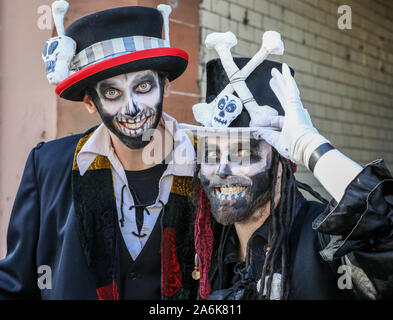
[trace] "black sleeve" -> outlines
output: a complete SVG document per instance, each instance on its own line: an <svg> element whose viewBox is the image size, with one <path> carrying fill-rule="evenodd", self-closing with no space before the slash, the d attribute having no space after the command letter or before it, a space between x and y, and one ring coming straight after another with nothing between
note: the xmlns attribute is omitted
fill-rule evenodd
<svg viewBox="0 0 393 320"><path fill-rule="evenodd" d="M346 264L353 270L352 277L361 297L374 298L393 298L393 177L382 160L376 160L365 167L346 189L343 197L338 204L333 200L324 212L313 221L313 228L320 232L330 235L330 242L320 253L327 262L340 258L345 260Z"/></svg>
<svg viewBox="0 0 393 320"><path fill-rule="evenodd" d="M38 276L35 256L40 224L40 198L36 180L35 159L36 148L34 148L29 155L15 200L10 219L7 236L7 256L2 260L0 260L0 299L40 299L40 294L37 283Z"/></svg>

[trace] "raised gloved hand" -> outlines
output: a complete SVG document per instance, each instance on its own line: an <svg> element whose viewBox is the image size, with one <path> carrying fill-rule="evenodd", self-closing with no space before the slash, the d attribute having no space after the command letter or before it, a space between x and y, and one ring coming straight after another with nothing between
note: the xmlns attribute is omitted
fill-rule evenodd
<svg viewBox="0 0 393 320"><path fill-rule="evenodd" d="M281 132L262 127L256 134L257 138L262 138L270 144L283 156L294 162L303 164L307 166L311 153L321 145L330 141L320 135L314 127L307 111L303 106L300 97L299 90L287 64L282 64L282 74L275 67L272 71L272 78L270 81L270 85L281 104L285 112L285 117L281 117L280 121L274 120L277 124L281 125Z"/></svg>
<svg viewBox="0 0 393 320"><path fill-rule="evenodd" d="M276 117L272 117L271 121L276 127L281 128L281 132L269 128L261 127L256 134L259 138L263 138L270 144L283 156L297 163L302 163L313 172L314 175L329 193L339 202L349 184L359 173L363 168L355 162L330 145L328 140L318 133L318 132L313 126L307 110L303 108L298 88L295 81L290 73L289 67L285 64L282 65L282 74L276 69L272 69L272 78L270 81L270 86L278 98L285 112L285 117L281 117L281 121ZM316 158L313 153L318 147L323 148L328 145ZM313 154L312 161L310 163L310 156Z"/></svg>

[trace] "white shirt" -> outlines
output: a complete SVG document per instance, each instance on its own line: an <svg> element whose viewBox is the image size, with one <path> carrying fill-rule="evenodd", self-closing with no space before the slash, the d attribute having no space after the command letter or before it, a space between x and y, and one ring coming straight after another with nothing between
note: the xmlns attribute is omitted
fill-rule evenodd
<svg viewBox="0 0 393 320"><path fill-rule="evenodd" d="M146 234L147 236L140 238L133 235L132 232L138 233L135 217L135 208L131 210L128 209L135 204L129 188L127 178L124 169L114 151L108 129L102 124L97 128L81 149L76 159L81 177L83 176L91 164L98 155L106 156L112 165L112 173L115 197L119 222L121 218L121 199L123 186L125 186L123 193L123 202L124 226L120 228L123 238L132 258L135 260L145 245L154 227L162 208L161 201L164 205L167 203L172 185L173 176L193 176L194 172L195 151L191 141L184 132L178 130L179 126L176 120L163 112L163 119L166 123L166 128L174 137L174 146L173 159L168 165L161 178L159 184L159 192L156 200L154 204L147 207L150 213L144 215L144 222L142 227L141 234Z"/></svg>

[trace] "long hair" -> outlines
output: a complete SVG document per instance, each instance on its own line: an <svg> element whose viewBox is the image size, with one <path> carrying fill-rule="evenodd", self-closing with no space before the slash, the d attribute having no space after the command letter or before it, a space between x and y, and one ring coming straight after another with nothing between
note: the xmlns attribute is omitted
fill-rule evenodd
<svg viewBox="0 0 393 320"><path fill-rule="evenodd" d="M270 299L272 286L273 277L274 273L281 273L281 290L280 295L281 299L288 299L289 293L289 274L290 248L289 237L295 215L296 181L292 171L292 167L286 159L277 154L273 169L273 181L270 194L270 214L271 220L267 247L268 249L262 270L258 299ZM279 164L281 164L282 170L279 202L275 208L274 201L276 194L276 185L278 181ZM266 294L264 294L264 289L266 285Z"/></svg>

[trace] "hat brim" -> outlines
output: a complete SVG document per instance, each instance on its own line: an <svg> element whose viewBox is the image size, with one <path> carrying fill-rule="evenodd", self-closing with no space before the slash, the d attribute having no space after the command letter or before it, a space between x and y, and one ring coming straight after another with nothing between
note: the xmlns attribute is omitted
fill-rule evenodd
<svg viewBox="0 0 393 320"><path fill-rule="evenodd" d="M181 123L179 126L179 131L183 132L189 135L202 138L203 137L213 136L236 137L240 135L245 138L248 132L253 138L253 134L258 132L262 127L222 127L223 128L217 127L207 127L195 125L185 124ZM265 129L269 129L277 131L279 129L272 127L263 127Z"/></svg>
<svg viewBox="0 0 393 320"><path fill-rule="evenodd" d="M55 91L62 98L73 101L83 101L86 88L93 85L102 80L107 79L122 74L144 70L153 70L167 72L169 81L172 81L181 75L186 70L188 63L188 54L183 50L176 48L156 48L138 51L111 58L95 63L80 70L71 75L57 85Z"/></svg>

